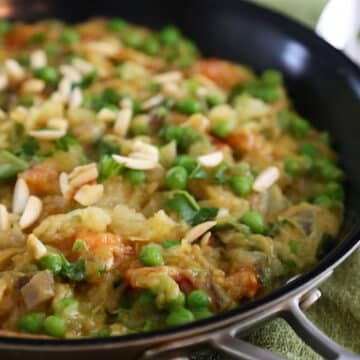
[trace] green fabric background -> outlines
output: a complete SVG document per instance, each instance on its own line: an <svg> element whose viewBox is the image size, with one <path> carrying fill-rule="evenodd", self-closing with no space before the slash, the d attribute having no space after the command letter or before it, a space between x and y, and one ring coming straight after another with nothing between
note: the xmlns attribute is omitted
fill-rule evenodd
<svg viewBox="0 0 360 360"><path fill-rule="evenodd" d="M307 314L312 321L329 336L340 344L355 352L360 354L360 248L336 270L332 277L321 286L322 298L308 310ZM277 319L254 331L248 339L255 344L281 354L289 359L296 360L305 360L322 359L299 339L294 332L284 320ZM314 28L321 11L328 0L249 0L270 7L284 13L309 26ZM192 357L197 360L218 359L228 359L228 357L209 350L203 350Z"/></svg>

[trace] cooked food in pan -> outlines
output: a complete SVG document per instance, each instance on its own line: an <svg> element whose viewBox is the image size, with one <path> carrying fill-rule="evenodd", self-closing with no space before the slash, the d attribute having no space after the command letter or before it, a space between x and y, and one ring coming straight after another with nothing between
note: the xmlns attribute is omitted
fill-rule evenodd
<svg viewBox="0 0 360 360"><path fill-rule="evenodd" d="M157 32L131 25L119 18L92 20L72 26L53 20L27 24L1 22L0 113L0 324L3 333L72 338L120 335L182 325L220 313L264 295L293 275L303 272L316 263L333 245L342 221L343 203L342 171L336 166L336 155L330 147L328 134L316 130L292 108L280 72L270 69L258 75L246 67L226 61L201 57L195 45L171 25Z"/></svg>

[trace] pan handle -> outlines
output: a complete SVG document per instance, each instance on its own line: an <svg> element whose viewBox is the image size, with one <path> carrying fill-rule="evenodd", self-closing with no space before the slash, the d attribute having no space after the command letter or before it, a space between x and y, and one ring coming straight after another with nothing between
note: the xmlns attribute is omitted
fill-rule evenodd
<svg viewBox="0 0 360 360"><path fill-rule="evenodd" d="M307 318L302 309L306 309L319 299L322 293L317 289L313 289L304 296L299 296L291 300L278 312L267 318L273 318L277 315L285 319L303 341L319 354L328 360L360 360L360 357L336 343L328 337L321 331ZM266 360L279 360L284 358L276 354L253 345L242 340L236 337L243 333L244 327L241 325L237 325L230 330L224 331L213 340L213 346L226 353L236 359L243 360L255 360L259 359ZM247 332L248 330L245 326Z"/></svg>

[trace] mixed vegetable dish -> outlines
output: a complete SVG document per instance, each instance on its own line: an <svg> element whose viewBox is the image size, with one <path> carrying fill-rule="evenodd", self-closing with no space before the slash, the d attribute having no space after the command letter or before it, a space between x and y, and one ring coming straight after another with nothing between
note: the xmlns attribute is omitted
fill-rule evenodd
<svg viewBox="0 0 360 360"><path fill-rule="evenodd" d="M105 337L179 326L223 312L265 295L294 275L304 272L319 261L334 245L343 218L343 173L337 165L337 156L331 148L329 134L314 129L309 121L296 113L287 95L281 72L272 68L257 74L249 68L224 60L202 57L194 43L173 26L154 31L130 24L120 18L90 20L70 25L53 19L30 24L0 21L0 335L63 338Z"/></svg>

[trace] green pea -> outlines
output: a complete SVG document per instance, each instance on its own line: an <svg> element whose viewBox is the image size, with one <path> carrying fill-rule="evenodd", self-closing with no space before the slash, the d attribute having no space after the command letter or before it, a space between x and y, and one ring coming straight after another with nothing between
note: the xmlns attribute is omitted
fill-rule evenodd
<svg viewBox="0 0 360 360"><path fill-rule="evenodd" d="M73 44L79 41L80 38L78 33L73 29L65 29L61 35L60 40L65 43L69 44Z"/></svg>
<svg viewBox="0 0 360 360"><path fill-rule="evenodd" d="M142 116L138 116L134 118L130 126L130 131L133 136L146 135L148 135L150 132L150 127L147 117Z"/></svg>
<svg viewBox="0 0 360 360"><path fill-rule="evenodd" d="M312 158L316 156L318 150L317 149L314 145L309 143L306 143L302 145L299 151L300 153L301 154Z"/></svg>
<svg viewBox="0 0 360 360"><path fill-rule="evenodd" d="M66 325L65 321L61 318L57 316L53 315L49 315L45 320L43 324L46 333L51 336L58 337L63 337L66 331Z"/></svg>
<svg viewBox="0 0 360 360"><path fill-rule="evenodd" d="M158 108L156 112L156 116L161 119L165 119L168 115L168 109L167 111L166 107L162 106L163 107Z"/></svg>
<svg viewBox="0 0 360 360"><path fill-rule="evenodd" d="M342 185L336 182L332 182L326 185L326 192L329 197L335 200L339 200L339 201L343 200L345 195L344 192Z"/></svg>
<svg viewBox="0 0 360 360"><path fill-rule="evenodd" d="M264 71L261 78L262 78L263 83L267 85L268 86L278 86L282 84L283 78L281 72L278 71L273 69L268 69Z"/></svg>
<svg viewBox="0 0 360 360"><path fill-rule="evenodd" d="M43 323L45 318L45 314L43 313L37 312L34 312L24 315L19 319L18 326L20 330L28 333L35 334L39 333L42 331Z"/></svg>
<svg viewBox="0 0 360 360"><path fill-rule="evenodd" d="M144 36L142 33L135 31L128 31L124 36L123 40L126 46L127 45L129 47L136 48L140 48L143 44L144 40Z"/></svg>
<svg viewBox="0 0 360 360"><path fill-rule="evenodd" d="M42 80L48 84L53 84L57 82L58 78L58 74L55 68L54 68L50 66L43 66L45 67L41 67L34 70L34 76Z"/></svg>
<svg viewBox="0 0 360 360"><path fill-rule="evenodd" d="M251 181L247 178L243 176L235 176L230 179L230 184L233 191L236 195L242 196L246 196L250 193L251 189Z"/></svg>
<svg viewBox="0 0 360 360"><path fill-rule="evenodd" d="M142 308L147 309L154 307L156 298L154 294L152 294L150 290L144 290L140 292L140 293L137 300L137 304Z"/></svg>
<svg viewBox="0 0 360 360"><path fill-rule="evenodd" d="M177 298L173 300L168 302L166 305L166 309L171 312L172 311L177 310L175 309L184 307L186 299L184 293L180 292Z"/></svg>
<svg viewBox="0 0 360 360"><path fill-rule="evenodd" d="M277 88L269 87L265 87L267 88L259 88L254 95L258 97L265 102L270 103L278 100L279 98L279 92Z"/></svg>
<svg viewBox="0 0 360 360"><path fill-rule="evenodd" d="M299 163L292 159L285 159L284 162L284 169L287 174L291 176L295 176L297 175L299 170Z"/></svg>
<svg viewBox="0 0 360 360"><path fill-rule="evenodd" d="M321 132L319 135L319 137L322 143L328 146L330 146L331 142L331 138L329 133L327 132Z"/></svg>
<svg viewBox="0 0 360 360"><path fill-rule="evenodd" d="M263 233L265 229L265 226L263 217L259 212L255 211L249 211L243 215L240 222L248 226L252 232L257 233Z"/></svg>
<svg viewBox="0 0 360 360"><path fill-rule="evenodd" d="M173 45L177 43L181 36L179 31L176 27L172 26L166 26L160 33L160 39L164 44L169 45Z"/></svg>
<svg viewBox="0 0 360 360"><path fill-rule="evenodd" d="M128 25L128 24L124 19L120 18L113 18L108 20L106 25L108 30L115 32L120 32L125 29Z"/></svg>
<svg viewBox="0 0 360 360"><path fill-rule="evenodd" d="M164 264L164 262L161 251L157 246L152 245L148 245L144 247L143 247L141 251L139 259L143 265L148 266L160 266Z"/></svg>
<svg viewBox="0 0 360 360"><path fill-rule="evenodd" d="M200 309L195 311L194 310L194 315L196 320L201 320L210 317L214 315L212 312L207 309Z"/></svg>
<svg viewBox="0 0 360 360"><path fill-rule="evenodd" d="M180 189L185 189L187 185L188 176L187 172L185 168L181 166L176 166L170 169L169 169L167 173L166 172L165 182L166 186L171 189L177 189L182 190Z"/></svg>
<svg viewBox="0 0 360 360"><path fill-rule="evenodd" d="M175 246L179 246L181 243L180 241L174 240L170 240L163 242L162 245L164 249L168 249Z"/></svg>
<svg viewBox="0 0 360 360"><path fill-rule="evenodd" d="M143 51L147 54L152 56L156 55L159 51L160 47L160 45L157 39L153 37L150 37L146 39L143 44Z"/></svg>
<svg viewBox="0 0 360 360"><path fill-rule="evenodd" d="M49 43L44 45L44 50L48 56L54 56L59 55L61 51L60 47L56 44L52 43Z"/></svg>
<svg viewBox="0 0 360 360"><path fill-rule="evenodd" d="M0 20L0 33L1 35L5 35L9 33L10 32L12 28L12 24L8 21L4 20Z"/></svg>
<svg viewBox="0 0 360 360"><path fill-rule="evenodd" d="M317 205L325 207L327 207L331 205L332 201L329 196L325 195L318 195L314 200L314 204Z"/></svg>
<svg viewBox="0 0 360 360"><path fill-rule="evenodd" d="M146 181L146 175L144 171L138 170L128 169L125 173L124 175L127 181L132 185L137 185Z"/></svg>
<svg viewBox="0 0 360 360"><path fill-rule="evenodd" d="M63 265L63 260L60 254L50 254L41 258L39 264L40 269L47 269L51 271L55 274L59 274L61 272Z"/></svg>
<svg viewBox="0 0 360 360"><path fill-rule="evenodd" d="M195 320L194 316L191 311L188 310L184 308L178 308L174 310L173 310L167 317L165 321L166 325L170 327L184 325L191 322Z"/></svg>
<svg viewBox="0 0 360 360"><path fill-rule="evenodd" d="M198 100L194 99L185 99L180 101L179 102L177 106L177 107L180 112L187 115L192 115L192 114L201 112L202 108L202 106L200 102Z"/></svg>
<svg viewBox="0 0 360 360"><path fill-rule="evenodd" d="M209 298L208 294L203 290L199 289L193 291L188 295L187 300L188 306L193 309L197 309L206 308L209 306Z"/></svg>
<svg viewBox="0 0 360 360"><path fill-rule="evenodd" d="M209 106L212 107L225 103L224 102L219 95L208 95L206 99Z"/></svg>
<svg viewBox="0 0 360 360"><path fill-rule="evenodd" d="M314 164L314 168L320 175L324 180L331 181L337 180L341 175L341 170L335 165L328 160L321 160Z"/></svg>
<svg viewBox="0 0 360 360"><path fill-rule="evenodd" d="M185 168L188 174L191 174L196 167L197 167L198 163L196 160L188 155L181 155L176 159L175 164L181 166Z"/></svg>
<svg viewBox="0 0 360 360"><path fill-rule="evenodd" d="M220 138L225 138L232 134L234 128L233 124L229 121L225 120L219 120L215 122L211 130L212 133L216 136Z"/></svg>
<svg viewBox="0 0 360 360"><path fill-rule="evenodd" d="M311 127L308 121L305 119L299 117L295 117L290 125L291 131L294 137L295 136L297 138L302 138L308 135L311 129Z"/></svg>

